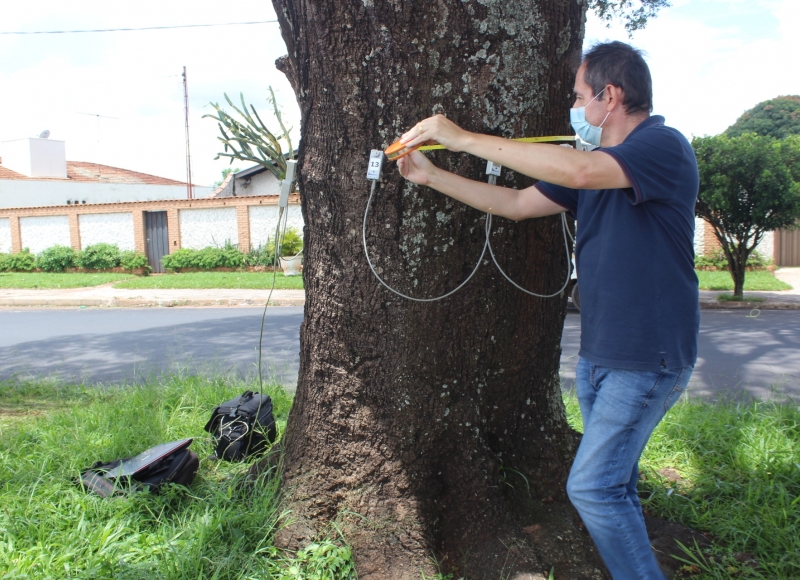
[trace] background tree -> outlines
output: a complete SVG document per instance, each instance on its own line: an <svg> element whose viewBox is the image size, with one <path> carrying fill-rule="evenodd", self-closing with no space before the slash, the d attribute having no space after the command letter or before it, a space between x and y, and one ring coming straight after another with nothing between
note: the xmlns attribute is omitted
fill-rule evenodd
<svg viewBox="0 0 800 580"><path fill-rule="evenodd" d="M239 172L241 168L235 168L229 167L221 170L221 179L217 181L212 184L216 187L222 184L227 177L232 173L235 174Z"/></svg>
<svg viewBox="0 0 800 580"><path fill-rule="evenodd" d="M370 148L385 148L418 119L442 112L465 128L506 137L572 134L568 119L574 75L580 61L585 4L574 0L375 2L368 0L273 0L289 55L277 61L292 83L303 118L298 167L304 220L306 301L296 398L283 440L282 480L285 506L292 516L275 538L277 545L293 549L324 533L333 520L353 547L360 579L416 579L435 572L434 556L446 572L454 565L471 578L539 578L553 566L567 578L602 578L590 541L565 497L564 486L578 437L565 420L558 370L566 296L537 300L514 289L491 267L482 267L462 292L439 302L421 303L401 299L380 286L365 261L360 235L369 188L365 175ZM371 256L382 276L404 293L427 298L448 292L469 274L484 244L484 215L428 189L408 184L390 164L384 171L366 230ZM560 288L568 270L558 216L516 223L497 218L491 241L504 268L523 286L546 294ZM470 156L437 151L435 162L460 174L484 179L485 162ZM506 170L499 183L522 188L532 181Z"/></svg>
<svg viewBox="0 0 800 580"><path fill-rule="evenodd" d="M735 123L724 132L728 137L736 137L748 133L755 133L759 135L782 139L788 136L800 134L800 95L788 95L761 102L753 108L743 113Z"/></svg>
<svg viewBox="0 0 800 580"><path fill-rule="evenodd" d="M695 138L692 142L697 158L700 177L700 189L696 210L696 214L711 225L726 257L734 284L734 296L742 298L747 259L761 241L765 233L776 229L793 227L800 214L800 136L780 140L748 133L738 137L719 136Z"/></svg>

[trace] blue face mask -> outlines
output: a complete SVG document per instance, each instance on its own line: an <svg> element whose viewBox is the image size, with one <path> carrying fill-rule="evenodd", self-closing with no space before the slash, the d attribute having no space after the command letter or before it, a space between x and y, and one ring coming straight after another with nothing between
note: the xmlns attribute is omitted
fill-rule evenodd
<svg viewBox="0 0 800 580"><path fill-rule="evenodd" d="M583 107L571 108L570 113L571 124L577 135L584 141L596 146L600 146L602 131L602 126L610 113L609 112L599 126L592 125L585 119L585 112L586 106ZM605 89L594 97L587 105L590 104L602 94Z"/></svg>

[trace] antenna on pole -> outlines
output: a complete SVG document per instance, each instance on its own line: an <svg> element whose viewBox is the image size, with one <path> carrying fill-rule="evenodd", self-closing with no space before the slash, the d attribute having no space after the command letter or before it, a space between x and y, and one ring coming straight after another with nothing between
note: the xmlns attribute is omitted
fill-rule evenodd
<svg viewBox="0 0 800 580"><path fill-rule="evenodd" d="M116 117L101 115L96 113L76 112L78 114L89 116L96 117L97 121L97 149L95 165L96 165L97 176L100 177L101 173L99 161L101 147L100 146L100 118L107 119L120 120Z"/></svg>
<svg viewBox="0 0 800 580"><path fill-rule="evenodd" d="M191 165L189 131L188 93L186 68L184 65L182 75L183 79L184 91L185 117L186 152L187 187L187 195L188 199L193 199L193 191Z"/></svg>

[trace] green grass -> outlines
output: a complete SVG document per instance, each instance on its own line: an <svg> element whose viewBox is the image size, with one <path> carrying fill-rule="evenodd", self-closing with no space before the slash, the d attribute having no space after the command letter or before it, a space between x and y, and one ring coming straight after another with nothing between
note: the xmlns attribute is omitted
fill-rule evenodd
<svg viewBox="0 0 800 580"><path fill-rule="evenodd" d="M198 578L308 580L312 578L343 580L353 578L350 550L339 542L322 541L291 557L272 546L272 536L278 521L276 480L268 475L251 484L243 484L249 465L208 460L214 446L203 427L215 405L257 385L232 380L174 376L161 378L145 385L90 387L49 382L0 382L0 578L94 578L190 580ZM697 580L732 578L791 579L800 577L800 410L794 402L710 403L683 399L656 429L642 459L640 489L645 510L707 533L715 541L712 550L687 554L687 559L699 562ZM133 455L152 445L190 436L195 438L192 447L201 458L200 471L189 489L174 488L159 495L141 493L104 499L85 493L72 482L81 470L96 461ZM273 398L280 433L284 429L292 398L272 383L264 388ZM565 394L569 422L580 431L581 424L575 396ZM758 564L755 569L737 560L736 554L750 554ZM673 483L657 473L669 468L681 476Z"/></svg>
<svg viewBox="0 0 800 580"><path fill-rule="evenodd" d="M273 272L193 272L189 273L155 275L133 278L115 285L116 288L135 289L212 289L216 288L235 289L271 289L273 281ZM302 276L286 276L281 272L277 272L275 276L275 289L303 289Z"/></svg>
<svg viewBox="0 0 800 580"><path fill-rule="evenodd" d="M694 556L685 559L699 562L702 574L691 577L696 580L731 578L788 579L800 578L800 407L791 402L712 403L681 400L668 414L654 432L640 462L641 478L639 488L644 509L656 516L679 522L709 535L715 543L709 553L699 553L691 547ZM579 431L582 427L577 400L571 393L565 396L570 424ZM750 554L758 564L756 570L736 559L736 554ZM666 469L674 470L682 478L672 483L657 472Z"/></svg>
<svg viewBox="0 0 800 580"><path fill-rule="evenodd" d="M792 290L791 286L779 280L770 271L752 271L746 273L744 291L771 291ZM699 286L700 290L720 291L732 291L734 287L733 281L729 272L725 271L696 271L699 281Z"/></svg>
<svg viewBox="0 0 800 580"><path fill-rule="evenodd" d="M43 273L39 272L29 273L0 273L0 288L37 289L49 289L90 287L121 281L134 277L130 274L110 273Z"/></svg>
<svg viewBox="0 0 800 580"><path fill-rule="evenodd" d="M756 303L765 301L764 297L760 297L749 295L743 297L739 297L729 293L725 293L717 296L717 300L724 302L751 302Z"/></svg>
<svg viewBox="0 0 800 580"><path fill-rule="evenodd" d="M3 579L88 578L151 579L343 579L353 577L350 549L330 541L318 542L292 558L273 548L271 538L281 514L277 514L277 482L270 472L256 481L244 482L249 464L208 460L214 446L203 427L215 405L257 385L221 380L175 377L140 387L99 387L64 386L57 383L0 383L0 575ZM93 462L134 455L154 444L193 436L192 449L201 457L200 471L189 489L174 487L158 495L144 492L104 499L87 493L73 483L75 477ZM291 400L281 387L269 384L265 390L273 399L280 433L284 427ZM326 575L312 576L312 570L325 569Z"/></svg>

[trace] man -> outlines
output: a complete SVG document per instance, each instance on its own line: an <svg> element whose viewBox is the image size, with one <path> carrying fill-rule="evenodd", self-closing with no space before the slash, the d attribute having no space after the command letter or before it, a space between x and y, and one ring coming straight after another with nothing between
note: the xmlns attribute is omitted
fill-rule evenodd
<svg viewBox="0 0 800 580"><path fill-rule="evenodd" d="M577 217L576 264L581 276L581 313L582 331L576 385L585 430L566 488L614 579L664 579L650 546L637 493L638 460L653 430L688 384L696 359L699 322L698 286L693 262L694 208L700 179L691 145L678 131L665 126L663 117L652 115L652 85L649 70L639 50L616 41L595 46L585 54L574 84L575 102L570 118L579 137L601 148L589 152L542 144L527 144L464 131L441 115L423 120L401 138L408 148L433 139L451 150L467 152L540 180L535 186L518 191L466 179L436 168L418 151L397 161L404 178L433 188L478 209L515 220L571 212Z"/></svg>

